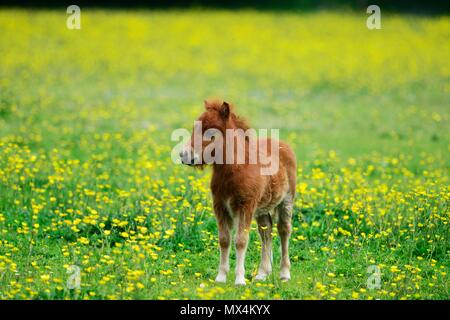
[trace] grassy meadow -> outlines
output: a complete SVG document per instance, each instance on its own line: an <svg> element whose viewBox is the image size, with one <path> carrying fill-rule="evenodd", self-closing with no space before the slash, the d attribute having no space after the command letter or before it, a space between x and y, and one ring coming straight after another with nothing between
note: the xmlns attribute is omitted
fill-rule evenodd
<svg viewBox="0 0 450 320"><path fill-rule="evenodd" d="M450 17L382 14L382 30L367 30L365 12L315 11L305 13L241 11L183 11L81 10L81 30L67 30L65 10L0 9L0 299L449 299L450 246L449 229L450 97ZM265 283L252 280L258 268L260 243L254 223L246 261L247 287L234 287L234 249L231 255L231 269L226 286L214 284L219 256L217 233L209 189L210 169L198 170L171 163L170 154L175 142L169 138L175 128L191 128L207 97L220 97L236 104L238 113L247 118L255 128L279 128L282 139L290 143L298 157L298 181L291 241L291 282L279 282L279 240L274 227L274 272ZM66 284L73 274L72 264L81 268L81 288L71 290ZM366 285L371 279L371 265L381 270L380 286L372 289Z"/></svg>

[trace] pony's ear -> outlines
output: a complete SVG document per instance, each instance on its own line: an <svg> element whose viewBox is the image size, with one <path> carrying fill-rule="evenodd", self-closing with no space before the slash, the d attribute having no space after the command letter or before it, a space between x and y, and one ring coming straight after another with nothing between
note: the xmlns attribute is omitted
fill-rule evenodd
<svg viewBox="0 0 450 320"><path fill-rule="evenodd" d="M228 119L228 118L230 114L230 105L228 103L224 101L219 110L219 112L220 116L224 119Z"/></svg>

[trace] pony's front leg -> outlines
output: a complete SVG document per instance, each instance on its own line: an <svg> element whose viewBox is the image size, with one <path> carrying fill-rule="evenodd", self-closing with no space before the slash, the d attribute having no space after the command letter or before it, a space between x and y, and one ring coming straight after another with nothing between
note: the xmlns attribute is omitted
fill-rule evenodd
<svg viewBox="0 0 450 320"><path fill-rule="evenodd" d="M258 229L261 239L261 260L257 275L256 274L255 280L265 280L267 276L271 273L272 269L272 222L270 216L270 212L266 212L257 216Z"/></svg>
<svg viewBox="0 0 450 320"><path fill-rule="evenodd" d="M253 212L253 208L249 209L241 210L238 215L238 226L236 234L236 272L235 285L245 285L245 256L248 243L250 229Z"/></svg>
<svg viewBox="0 0 450 320"><path fill-rule="evenodd" d="M219 235L220 257L220 261L218 274L215 280L216 282L225 283L226 281L227 274L229 270L229 258L231 239L231 232L232 224L231 219L228 213L224 207L219 204L214 205L218 226Z"/></svg>

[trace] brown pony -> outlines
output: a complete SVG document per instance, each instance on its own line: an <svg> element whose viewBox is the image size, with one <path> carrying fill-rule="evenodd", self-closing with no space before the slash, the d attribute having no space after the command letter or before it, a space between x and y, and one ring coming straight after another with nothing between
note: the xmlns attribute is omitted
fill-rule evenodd
<svg viewBox="0 0 450 320"><path fill-rule="evenodd" d="M265 139L269 146L266 150L271 161L277 161L277 170L273 174L265 175L261 174L261 169L264 165L259 158L256 162L250 163L249 158L249 153L252 149L250 139L246 138L237 143L245 143L245 163L228 163L220 161L212 162L213 170L211 185L215 215L218 223L220 254L220 264L216 282L226 282L226 277L229 270L229 258L231 239L231 232L233 225L237 227L235 242L236 248L236 285L245 285L245 276L244 261L252 218L256 219L262 242L261 261L255 280L265 280L272 270L272 221L278 221L277 229L281 239L281 266L280 279L286 281L290 279L290 263L288 251L288 244L291 231L291 219L296 183L296 159L294 153L287 144L277 140ZM234 113L234 109L228 102L216 101L205 101L205 111L198 119L203 134L209 129L214 129L225 136L228 131L246 130L250 129L245 121ZM196 150L194 144L194 132L189 142L180 153L182 163L189 165L205 165L196 161L203 156L199 154L214 140L203 139L200 146L201 150ZM271 145L273 141L277 142L278 153L272 152ZM228 140L223 140L223 150L227 149ZM232 152L236 152L236 148L232 148Z"/></svg>

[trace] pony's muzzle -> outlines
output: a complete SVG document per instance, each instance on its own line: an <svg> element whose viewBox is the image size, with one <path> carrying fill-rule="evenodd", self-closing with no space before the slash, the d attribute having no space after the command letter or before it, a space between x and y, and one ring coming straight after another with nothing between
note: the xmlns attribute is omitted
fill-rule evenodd
<svg viewBox="0 0 450 320"><path fill-rule="evenodd" d="M183 148L185 149L181 150L179 154L181 159L182 164L188 165L192 165L199 164L200 157L191 149L193 148Z"/></svg>

